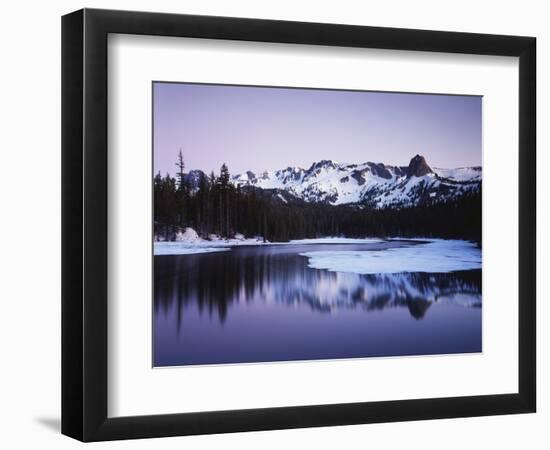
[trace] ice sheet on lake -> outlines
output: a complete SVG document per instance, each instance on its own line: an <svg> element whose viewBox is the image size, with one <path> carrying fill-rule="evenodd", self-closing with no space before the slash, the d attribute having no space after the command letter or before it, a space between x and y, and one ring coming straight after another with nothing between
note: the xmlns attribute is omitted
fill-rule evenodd
<svg viewBox="0 0 550 450"><path fill-rule="evenodd" d="M326 269L330 271L363 274L417 272L440 273L481 268L481 250L473 243L461 240L430 240L426 243L382 250L362 251L318 251L299 253L309 259L308 266L317 269Z"/></svg>
<svg viewBox="0 0 550 450"><path fill-rule="evenodd" d="M352 238L336 237L328 237L324 238L317 238L307 239L291 240L288 244L364 244L384 242L379 238L364 238L356 239Z"/></svg>

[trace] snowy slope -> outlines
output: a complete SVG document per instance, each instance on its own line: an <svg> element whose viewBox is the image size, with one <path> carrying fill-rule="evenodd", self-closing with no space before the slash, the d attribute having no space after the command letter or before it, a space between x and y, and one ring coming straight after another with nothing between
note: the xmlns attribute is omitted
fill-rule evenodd
<svg viewBox="0 0 550 450"><path fill-rule="evenodd" d="M280 190L307 202L326 202L334 205L347 204L363 204L377 208L392 206L404 207L453 199L468 193L480 191L481 183L481 167L449 169L431 169L422 156L416 155L407 166L391 166L380 163L367 162L360 164L349 164L326 160L314 163L307 169L292 167L275 171L268 171L256 174L250 171L233 177L233 183L241 187L250 186L258 188L279 191L279 198L286 203L286 199L280 195Z"/></svg>
<svg viewBox="0 0 550 450"><path fill-rule="evenodd" d="M462 168L451 169L433 168L434 172L441 178L447 178L456 181L472 181L481 180L482 171L480 167L464 167Z"/></svg>

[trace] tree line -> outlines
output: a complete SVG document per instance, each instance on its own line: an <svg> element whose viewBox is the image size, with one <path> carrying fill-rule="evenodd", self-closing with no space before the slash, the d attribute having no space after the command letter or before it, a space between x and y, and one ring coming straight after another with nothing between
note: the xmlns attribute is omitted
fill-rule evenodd
<svg viewBox="0 0 550 450"><path fill-rule="evenodd" d="M415 236L470 239L481 243L481 192L466 194L457 199L428 205L405 208L373 208L366 205L333 205L322 203L310 203L297 199L286 203L277 198L277 191L235 186L231 181L230 173L226 163L221 166L219 174L212 173L208 176L201 172L193 183L186 177L183 157L181 151L178 156L176 176L156 174L154 178L154 212L155 238L165 240L173 240L177 232L189 227L195 229L200 236L207 238L211 233L224 237L233 237L237 232L249 237L259 236L271 242L295 239L334 236L358 237L373 236L385 237L392 236Z"/></svg>

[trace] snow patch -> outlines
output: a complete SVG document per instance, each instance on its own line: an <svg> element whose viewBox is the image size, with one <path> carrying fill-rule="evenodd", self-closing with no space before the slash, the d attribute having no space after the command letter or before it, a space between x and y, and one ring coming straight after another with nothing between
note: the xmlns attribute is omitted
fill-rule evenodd
<svg viewBox="0 0 550 450"><path fill-rule="evenodd" d="M299 253L308 258L308 267L318 269L325 269L335 272L345 272L361 274L401 273L412 272L442 273L463 270L480 269L482 260L481 255L481 250L473 243L461 240L442 240L436 239L423 244L379 250L361 251L322 251Z"/></svg>
<svg viewBox="0 0 550 450"><path fill-rule="evenodd" d="M154 256L169 255L183 255L196 254L218 252L229 251L231 247L224 247L220 246L216 247L196 246L191 246L184 244L176 242L155 242L154 247Z"/></svg>
<svg viewBox="0 0 550 450"><path fill-rule="evenodd" d="M200 241L201 239L195 230L189 227L187 227L183 232L179 231L176 234L175 241L180 242L186 242L191 243Z"/></svg>
<svg viewBox="0 0 550 450"><path fill-rule="evenodd" d="M287 203L289 202L279 193L277 196L282 202L286 204Z"/></svg>
<svg viewBox="0 0 550 450"><path fill-rule="evenodd" d="M183 255L227 251L233 246L248 245L260 245L264 243L263 238L258 237L247 239L242 233L236 233L233 239L225 239L215 234L211 234L208 240L201 238L195 230L191 228L187 228L182 232L176 233L176 241L154 242L154 255Z"/></svg>
<svg viewBox="0 0 550 450"><path fill-rule="evenodd" d="M481 180L482 172L480 167L463 167L461 168L448 169L440 168L435 168L433 169L438 176L456 181L462 182L471 181L476 181Z"/></svg>

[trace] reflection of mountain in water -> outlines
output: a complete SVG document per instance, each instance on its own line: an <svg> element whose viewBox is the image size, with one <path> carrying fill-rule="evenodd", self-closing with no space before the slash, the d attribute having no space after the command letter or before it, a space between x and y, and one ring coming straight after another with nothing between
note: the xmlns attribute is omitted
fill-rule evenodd
<svg viewBox="0 0 550 450"><path fill-rule="evenodd" d="M330 313L340 309L355 309L368 312L390 308L407 308L414 318L421 319L433 303L441 303L466 307L481 307L481 270L440 274L414 273L365 275L317 270L306 267L307 259L293 253L280 254L261 251L233 252L224 253L160 257L155 257L155 308L167 310L176 303L178 314L183 314L186 306L195 302L201 312L205 311L209 315L216 314L223 323L230 307L235 304L241 305L255 301L283 304L293 307L307 305L315 312Z"/></svg>

